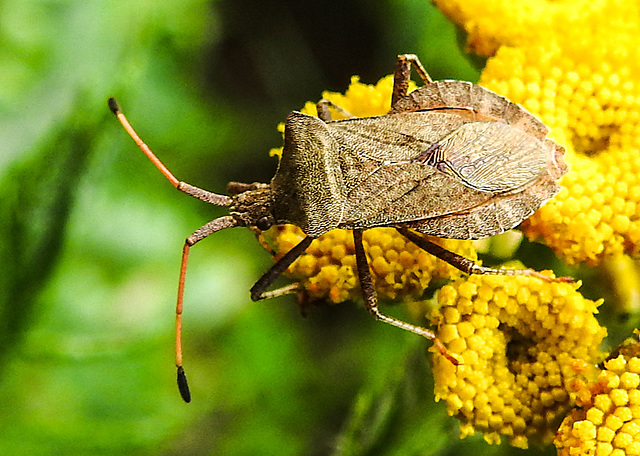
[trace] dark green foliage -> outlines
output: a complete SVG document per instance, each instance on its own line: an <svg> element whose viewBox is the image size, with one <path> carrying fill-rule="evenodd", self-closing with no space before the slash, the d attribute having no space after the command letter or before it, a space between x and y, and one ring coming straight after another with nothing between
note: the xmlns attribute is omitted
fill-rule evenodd
<svg viewBox="0 0 640 456"><path fill-rule="evenodd" d="M0 345L3 355L13 348L32 316L35 301L57 260L64 241L64 234L69 212L77 190L80 176L85 169L86 159L94 144L94 134L104 123L105 115L93 119L68 112L55 127L55 132L45 139L45 143L36 147L33 153L26 154L23 160L12 163L0 185L0 237L4 240L0 245L0 256L3 260L0 282Z"/></svg>

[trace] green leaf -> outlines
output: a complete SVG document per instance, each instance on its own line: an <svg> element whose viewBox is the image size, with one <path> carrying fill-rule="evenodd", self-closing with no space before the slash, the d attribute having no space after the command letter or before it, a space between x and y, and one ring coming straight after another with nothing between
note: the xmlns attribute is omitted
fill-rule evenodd
<svg viewBox="0 0 640 456"><path fill-rule="evenodd" d="M397 364L387 372L388 378L379 384L371 383L362 390L355 400L350 417L338 441L338 449L334 456L397 455L432 454L446 447L448 442L455 438L454 431L455 423L447 418L442 404L435 403L433 393L433 380L424 341L417 338L410 346L409 351L399 356Z"/></svg>
<svg viewBox="0 0 640 456"><path fill-rule="evenodd" d="M59 255L64 238L64 230L75 195L75 189L84 169L88 153L92 148L95 132L106 116L101 119L92 119L87 116L71 113L51 127L52 131L44 143L37 145L22 158L14 161L6 170L0 184L0 235L3 241L0 245L1 272L0 278L0 345L3 355L10 348L33 314L35 299L48 278Z"/></svg>

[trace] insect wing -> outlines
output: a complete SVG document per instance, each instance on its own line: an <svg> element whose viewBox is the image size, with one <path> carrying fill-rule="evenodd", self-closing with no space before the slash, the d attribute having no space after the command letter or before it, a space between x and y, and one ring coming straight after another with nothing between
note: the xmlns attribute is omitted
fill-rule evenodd
<svg viewBox="0 0 640 456"><path fill-rule="evenodd" d="M387 225L429 218L436 218L455 212L466 211L489 200L493 194L469 188L455 178L439 172L431 167L415 163L396 163L394 164L377 164L360 168L363 172L357 186L353 187L345 199L344 220L348 226L364 228Z"/></svg>
<svg viewBox="0 0 640 456"><path fill-rule="evenodd" d="M542 142L520 130L500 122L472 122L463 125L431 148L430 156L425 157L425 162L430 164L440 171L460 181L470 188L497 194L513 192L526 187L546 173L547 152Z"/></svg>
<svg viewBox="0 0 640 456"><path fill-rule="evenodd" d="M346 191L340 226L346 228L362 228L415 222L416 229L442 237L479 238L495 234L514 227L557 192L559 187L548 174L547 162L550 152L544 142L503 122L472 121L471 117L443 111L405 113L372 119L358 125L357 131L368 131L367 135L353 137L350 130L351 124L334 125L347 130L340 139L339 159ZM449 229L445 220L452 221Z"/></svg>
<svg viewBox="0 0 640 456"><path fill-rule="evenodd" d="M332 135L340 145L339 154L340 170L345 191L340 226L346 228L367 228L442 216L454 212L466 211L489 200L495 193L469 186L454 174L441 172L436 167L415 160L441 139L446 138L470 120L451 112L413 112L389 116L329 123Z"/></svg>

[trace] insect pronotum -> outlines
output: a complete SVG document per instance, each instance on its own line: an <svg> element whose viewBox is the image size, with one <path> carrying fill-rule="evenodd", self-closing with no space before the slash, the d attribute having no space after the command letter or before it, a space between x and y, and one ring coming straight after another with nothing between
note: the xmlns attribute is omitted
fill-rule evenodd
<svg viewBox="0 0 640 456"><path fill-rule="evenodd" d="M486 268L430 242L418 232L442 238L477 239L497 234L517 226L560 190L557 180L568 171L562 159L564 149L547 138L548 128L522 107L480 86L464 81L433 81L415 55L398 55L390 111L384 116L331 120L331 109L350 115L325 99L318 103L318 118L293 111L286 119L282 159L270 184L229 183L230 196L213 193L178 180L139 137L127 120L115 99L109 98L109 107L139 147L177 190L214 205L230 207L230 215L216 218L195 231L186 239L182 254L176 309L176 361L178 386L183 399L188 403L191 397L183 367L181 336L184 286L190 247L217 231L238 226L251 227L263 231L276 224L296 224L307 236L272 266L249 291L253 301L298 291L297 283L268 291L269 286L308 248L312 241L333 228L353 230L357 272L366 308L377 319L430 339L442 355L457 365L433 331L388 316L380 312L362 239L362 232L369 228L389 226L423 249L468 274L530 275L546 280L553 280L533 270L507 270ZM412 63L425 85L410 93L408 89Z"/></svg>

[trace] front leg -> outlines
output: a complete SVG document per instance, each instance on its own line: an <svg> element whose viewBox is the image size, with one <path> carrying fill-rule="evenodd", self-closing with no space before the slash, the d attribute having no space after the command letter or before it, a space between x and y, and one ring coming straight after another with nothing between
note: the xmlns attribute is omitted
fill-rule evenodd
<svg viewBox="0 0 640 456"><path fill-rule="evenodd" d="M298 291L300 289L298 285L294 284L271 291L266 290L293 262L305 252L313 240L312 236L307 236L295 246L274 264L254 285L250 291L252 301L257 301Z"/></svg>

